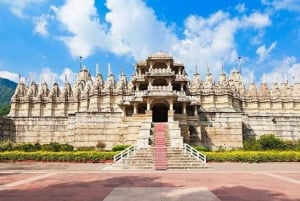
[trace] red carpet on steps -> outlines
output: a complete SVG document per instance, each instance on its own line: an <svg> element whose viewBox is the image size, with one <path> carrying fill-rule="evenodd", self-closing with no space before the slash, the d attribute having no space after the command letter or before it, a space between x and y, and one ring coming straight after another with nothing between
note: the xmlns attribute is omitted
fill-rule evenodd
<svg viewBox="0 0 300 201"><path fill-rule="evenodd" d="M166 144L165 133L166 129L165 128L165 124L161 123L157 123L155 126L155 143L153 149L154 147L154 166L155 170L166 170L167 168L167 148Z"/></svg>

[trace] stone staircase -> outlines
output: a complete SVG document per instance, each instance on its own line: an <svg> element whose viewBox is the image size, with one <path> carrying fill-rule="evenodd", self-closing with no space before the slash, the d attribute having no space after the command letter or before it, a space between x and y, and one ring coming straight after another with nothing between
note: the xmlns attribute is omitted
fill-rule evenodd
<svg viewBox="0 0 300 201"><path fill-rule="evenodd" d="M130 157L124 158L121 162L124 169L153 169L153 162L154 160L152 148L143 148L136 151L135 154Z"/></svg>
<svg viewBox="0 0 300 201"><path fill-rule="evenodd" d="M166 170L167 168L167 147L165 134L166 132L166 125L162 123L156 123L154 129L154 144L153 148L154 156L154 169L157 170Z"/></svg>
<svg viewBox="0 0 300 201"><path fill-rule="evenodd" d="M195 150L187 144L183 144L183 140L180 134L178 122L166 123L154 123L152 128L153 134L152 138L153 140L153 146L148 145L144 148L141 148L141 145L134 145L129 149L124 151L124 157L120 160L116 161L109 169L152 169L156 170L179 169L202 169L206 167L206 158L203 160L205 156ZM148 141L145 133L147 132L150 133L151 125L147 126L145 122L144 129L142 136L138 141L139 141L146 145L146 139ZM149 133L149 140L151 137Z"/></svg>

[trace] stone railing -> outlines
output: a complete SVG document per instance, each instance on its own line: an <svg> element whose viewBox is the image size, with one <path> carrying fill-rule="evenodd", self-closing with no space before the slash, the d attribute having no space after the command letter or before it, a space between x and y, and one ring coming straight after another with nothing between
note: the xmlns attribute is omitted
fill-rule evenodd
<svg viewBox="0 0 300 201"><path fill-rule="evenodd" d="M176 74L176 76L175 80L188 80L188 79L187 75L180 74Z"/></svg>
<svg viewBox="0 0 300 201"><path fill-rule="evenodd" d="M149 75L153 75L151 76L157 75L155 76L160 75L175 75L175 72L172 72L171 69L165 68L152 68L148 70L150 71L146 73Z"/></svg>
<svg viewBox="0 0 300 201"><path fill-rule="evenodd" d="M165 92L168 91L172 91L172 86L148 86L148 91L151 91L149 92L154 91L161 91Z"/></svg>

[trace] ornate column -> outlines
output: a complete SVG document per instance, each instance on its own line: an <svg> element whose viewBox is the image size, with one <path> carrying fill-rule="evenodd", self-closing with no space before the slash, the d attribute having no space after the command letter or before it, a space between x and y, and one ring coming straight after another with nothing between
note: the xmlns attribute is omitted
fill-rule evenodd
<svg viewBox="0 0 300 201"><path fill-rule="evenodd" d="M198 116L197 109L197 105L195 105L194 108L194 116L197 117Z"/></svg>
<svg viewBox="0 0 300 201"><path fill-rule="evenodd" d="M134 114L137 114L137 103L134 103Z"/></svg>
<svg viewBox="0 0 300 201"><path fill-rule="evenodd" d="M183 114L186 114L186 103L183 103Z"/></svg>

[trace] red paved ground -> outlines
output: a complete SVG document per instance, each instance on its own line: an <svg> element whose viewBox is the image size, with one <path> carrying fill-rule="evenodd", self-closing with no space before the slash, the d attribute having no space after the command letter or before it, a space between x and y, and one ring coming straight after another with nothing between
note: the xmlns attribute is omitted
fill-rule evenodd
<svg viewBox="0 0 300 201"><path fill-rule="evenodd" d="M16 200L48 201L57 200L102 200L116 187L206 187L218 197L221 201L256 201L280 201L300 201L300 186L299 173L272 173L272 174L294 179L293 181L288 181L276 178L272 176L266 175L262 172L249 173L219 172L161 172L139 173L122 173L100 172L98 173L58 173L49 177L23 184L7 189L0 191L0 200L7 200L11 201ZM1 181L10 182L21 180L39 175L40 174L29 174L17 174L15 177L10 174L0 174ZM176 200L184 200L184 197L180 197ZM293 183L296 179L299 183Z"/></svg>

